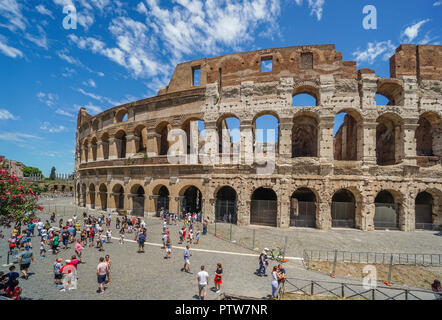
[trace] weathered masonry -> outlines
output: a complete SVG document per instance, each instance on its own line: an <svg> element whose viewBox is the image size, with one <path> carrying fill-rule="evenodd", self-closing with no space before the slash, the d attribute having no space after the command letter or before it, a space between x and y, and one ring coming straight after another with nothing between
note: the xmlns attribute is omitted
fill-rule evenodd
<svg viewBox="0 0 442 320"><path fill-rule="evenodd" d="M111 211L119 210L138 215L154 214L163 208L172 212L201 210L210 221L230 219L239 225L259 224L286 228L292 226L312 227L326 230L335 227L357 228L367 231L386 228L408 231L434 228L442 224L442 46L420 45L400 45L390 60L390 78L380 78L370 69L357 69L355 61L342 61L342 54L332 45L314 45L262 50L191 61L177 66L168 86L159 90L157 96L113 108L93 117L81 108L77 125L75 185L76 203L81 206ZM219 136L233 145L217 151L226 157L247 157L260 143L256 131L262 124L262 117L272 118L277 129L275 171L271 174L257 174L258 164L169 164L166 154L169 147L168 134L172 129L182 129L190 135L196 135L201 141L188 139L187 150L200 147L203 137L201 128L214 130L231 129L236 124L241 136L235 143L240 144L251 138L254 143L243 145L240 152L234 148L233 136ZM311 106L297 106L296 101L300 94L312 96ZM336 115L344 116L342 126L334 132ZM382 95L387 102L383 105L376 104L375 95Z"/></svg>

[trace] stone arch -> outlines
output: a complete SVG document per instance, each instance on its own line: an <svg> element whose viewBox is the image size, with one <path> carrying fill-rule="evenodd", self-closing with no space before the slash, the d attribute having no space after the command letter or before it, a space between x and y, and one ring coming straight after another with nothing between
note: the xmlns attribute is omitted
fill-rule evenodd
<svg viewBox="0 0 442 320"><path fill-rule="evenodd" d="M294 89L292 93L292 106L301 106L296 103L296 96L301 95L307 95L311 97L315 100L315 104L311 106L319 106L320 104L320 89L318 85L316 83L312 82L303 82L295 85Z"/></svg>
<svg viewBox="0 0 442 320"><path fill-rule="evenodd" d="M181 212L188 212L197 213L201 212L202 208L203 196L201 189L194 185L189 184L181 188L179 192L180 199L180 203L179 208Z"/></svg>
<svg viewBox="0 0 442 320"><path fill-rule="evenodd" d="M136 143L136 153L146 153L147 151L147 138L148 140L147 132L147 128L145 125L141 124L142 125L138 125L134 130L134 136L138 138L138 140Z"/></svg>
<svg viewBox="0 0 442 320"><path fill-rule="evenodd" d="M363 123L363 118L359 112L352 108L345 108L337 111L335 118L335 124L340 115L344 115L343 122L335 134L334 139L334 160L351 161L362 160Z"/></svg>
<svg viewBox="0 0 442 320"><path fill-rule="evenodd" d="M144 188L140 184L136 184L131 187L130 191L132 200L132 215L136 216L140 216L143 217L144 215L145 202L146 194Z"/></svg>
<svg viewBox="0 0 442 320"><path fill-rule="evenodd" d="M127 114L128 116L128 110L127 108L123 108L119 110L115 113L115 122L118 123L124 122L124 119Z"/></svg>
<svg viewBox="0 0 442 320"><path fill-rule="evenodd" d="M404 199L402 194L398 191L386 188L388 189L383 189L376 193L374 198L375 206L375 210L374 217L373 221L375 229L399 229L401 222L405 220L404 213L403 203Z"/></svg>
<svg viewBox="0 0 442 320"><path fill-rule="evenodd" d="M108 206L107 203L107 199L108 195L107 191L107 187L103 182L99 187L99 197L101 205L101 210L102 210L106 211Z"/></svg>
<svg viewBox="0 0 442 320"><path fill-rule="evenodd" d="M260 187L254 190L251 196L250 213L250 224L263 225L276 227L277 225L278 203L277 194L272 188Z"/></svg>
<svg viewBox="0 0 442 320"><path fill-rule="evenodd" d="M347 187L338 190L333 194L332 198L331 213L332 223L332 227L336 227L353 228L357 227L358 223L360 219L360 207L358 211L357 209L361 203L360 196L359 192L357 192L352 188Z"/></svg>
<svg viewBox="0 0 442 320"><path fill-rule="evenodd" d="M91 126L93 131L95 131L95 132L99 130L99 121L96 117L93 121L92 119L92 123Z"/></svg>
<svg viewBox="0 0 442 320"><path fill-rule="evenodd" d="M162 121L164 122L159 123L156 128L155 130L157 134L157 145L158 155L161 156L167 155L168 149L169 149L168 134L171 129L172 131L172 125L166 121Z"/></svg>
<svg viewBox="0 0 442 320"><path fill-rule="evenodd" d="M319 213L319 197L317 192L313 189L305 187L300 187L293 192L291 196L290 226L301 227L306 227L315 228L317 225L316 220Z"/></svg>
<svg viewBox="0 0 442 320"><path fill-rule="evenodd" d="M293 121L292 136L292 158L303 157L318 157L319 142L318 139L318 130L319 120L317 115L313 113L308 113L304 112L302 113L297 113L294 117Z"/></svg>
<svg viewBox="0 0 442 320"><path fill-rule="evenodd" d="M115 209L118 211L120 211L125 209L125 194L124 187L120 184L118 183L113 186L112 191L115 203Z"/></svg>
<svg viewBox="0 0 442 320"><path fill-rule="evenodd" d="M92 182L89 186L89 190L88 190L90 202L90 205L91 209L95 209L96 201L96 191L95 186Z"/></svg>
<svg viewBox="0 0 442 320"><path fill-rule="evenodd" d="M156 216L160 218L160 213L163 209L164 211L165 212L169 212L170 202L171 197L169 189L163 184L157 184L152 190L152 194L155 201L155 208Z"/></svg>
<svg viewBox="0 0 442 320"><path fill-rule="evenodd" d="M254 151L256 147L262 147L263 151L268 150L268 148L273 148L276 155L279 153L280 131L280 118L278 114L274 111L270 110L264 110L255 114L255 115L252 121L252 131ZM269 126L270 127L266 129L275 130L274 135L275 141L269 141L270 136L268 130L264 130L262 136L256 134L260 132L256 130L265 128L261 128L260 129L261 125L258 126L257 123L259 119L262 119L262 117L267 117L268 121L272 121L271 118L272 117L276 119L277 125L273 127ZM266 142L263 141L261 142L257 140L265 139Z"/></svg>
<svg viewBox="0 0 442 320"><path fill-rule="evenodd" d="M83 142L83 162L86 162L87 163L89 159L88 160L89 156L89 143L88 139L85 139Z"/></svg>
<svg viewBox="0 0 442 320"><path fill-rule="evenodd" d="M418 121L418 127L415 132L416 146L416 153L418 157L437 157L440 158L442 155L442 124L441 117L437 113L433 112L426 112L421 114ZM438 163L437 158L436 158L434 163L429 163L429 165ZM418 163L419 165L419 158Z"/></svg>
<svg viewBox="0 0 442 320"><path fill-rule="evenodd" d="M193 150L193 152L195 152L200 149L200 135L203 135L200 131L199 126L200 123L205 124L204 120L200 117L194 116L188 118L184 121L182 125L182 129L186 134L185 151L187 155L190 155L192 150L192 144L193 142L193 147L197 150ZM192 137L197 139L197 141L192 141Z"/></svg>
<svg viewBox="0 0 442 320"><path fill-rule="evenodd" d="M238 149L240 140L240 130L241 122L240 118L236 115L232 113L223 113L218 119L216 125L219 141L219 153L225 153L230 154L235 153L239 153ZM227 130L224 133L223 130Z"/></svg>
<svg viewBox="0 0 442 320"><path fill-rule="evenodd" d="M434 222L433 216L433 212L435 204L434 198L432 194L426 190L418 193L415 199L415 230L433 230L434 228L433 224Z"/></svg>
<svg viewBox="0 0 442 320"><path fill-rule="evenodd" d="M92 155L92 161L96 161L97 159L97 153L98 141L97 137L93 137L91 141Z"/></svg>
<svg viewBox="0 0 442 320"><path fill-rule="evenodd" d="M377 118L376 137L376 152L377 164L381 166L392 165L400 163L403 157L403 121L401 117L394 113L387 112L381 115Z"/></svg>
<svg viewBox="0 0 442 320"><path fill-rule="evenodd" d="M126 158L127 144L127 135L125 131L126 130L121 129L115 134L115 138L117 146L117 157L120 158Z"/></svg>
<svg viewBox="0 0 442 320"><path fill-rule="evenodd" d="M397 106L402 105L403 97L403 85L401 80L395 79L384 78L379 80L377 86L377 90L376 94L384 96L389 101L387 105L392 106Z"/></svg>
<svg viewBox="0 0 442 320"><path fill-rule="evenodd" d="M227 222L237 224L237 206L238 196L236 190L230 186L225 185L223 186L219 186L214 193L215 205L215 217L216 221Z"/></svg>
<svg viewBox="0 0 442 320"><path fill-rule="evenodd" d="M100 139L101 141L103 153L103 159L105 160L109 159L109 149L110 151L109 144L109 135L106 131L105 133L103 133Z"/></svg>

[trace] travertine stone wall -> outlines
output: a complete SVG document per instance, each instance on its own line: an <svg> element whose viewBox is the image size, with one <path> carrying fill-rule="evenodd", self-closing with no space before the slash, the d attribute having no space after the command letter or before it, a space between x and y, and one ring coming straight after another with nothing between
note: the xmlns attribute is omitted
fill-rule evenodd
<svg viewBox="0 0 442 320"><path fill-rule="evenodd" d="M169 212L180 212L186 191L193 185L202 193L202 210L205 217L214 222L217 193L224 185L235 189L239 225L250 225L252 194L260 187L271 189L277 194L276 226L284 229L291 225L291 196L299 188L308 188L316 197L315 223L317 228L325 230L332 228L332 200L335 193L343 189L350 191L355 200L355 226L366 231L375 230L375 197L383 190L390 192L397 206L398 226L402 231L413 231L416 227L415 200L419 193L426 192L432 196L432 225L442 223L442 46L401 45L390 60L391 78L380 78L370 69L356 69L356 62L342 61L342 54L336 51L334 45L324 45L269 49L198 60L178 65L168 86L159 90L158 96L113 108L93 117L83 109L79 111L76 144L76 204L115 211L117 207L115 190L123 188L124 211L133 212L135 195L140 186L144 192L144 214L153 214L158 210L157 201L162 185L169 189ZM263 115L273 115L278 121L278 138L274 170L263 174L256 162L254 151L260 149L256 141L256 120ZM226 127L228 117L236 117L240 123L240 147L237 151L232 144L227 150L236 154L222 154L228 158L240 157L240 164L219 163L218 157L220 141L228 142L231 137L220 134L219 130ZM160 155L161 146L173 146L177 141L183 149L200 150L203 145L210 162L206 163L195 155L187 156L191 163L170 163L165 155ZM292 107L293 97L301 92L315 97L316 106ZM167 141L167 135L174 129L181 129L193 138L186 140L181 137ZM333 137L335 115L346 112L345 123ZM308 156L293 157L293 145L304 145ZM192 86L193 68L201 68L200 86ZM273 65L272 72L261 72L260 63L271 58ZM376 105L375 94L384 95L390 102L385 106ZM392 158L388 164L378 166L379 155ZM195 120L204 122L205 138L199 132ZM423 155L417 152L422 149L433 151ZM126 155L121 159L121 151L125 146ZM392 138L380 140L383 134ZM121 121L126 113L129 120Z"/></svg>

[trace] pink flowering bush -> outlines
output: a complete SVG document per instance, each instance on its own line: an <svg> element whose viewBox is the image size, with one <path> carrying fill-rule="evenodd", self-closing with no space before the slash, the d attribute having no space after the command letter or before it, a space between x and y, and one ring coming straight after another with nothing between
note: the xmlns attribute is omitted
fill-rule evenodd
<svg viewBox="0 0 442 320"><path fill-rule="evenodd" d="M28 223L31 219L35 218L35 214L38 209L40 211L44 209L37 204L38 199L31 189L25 186L21 185L16 177L8 173L5 169L0 166L0 227L9 227L16 222ZM0 238L2 236L0 230Z"/></svg>

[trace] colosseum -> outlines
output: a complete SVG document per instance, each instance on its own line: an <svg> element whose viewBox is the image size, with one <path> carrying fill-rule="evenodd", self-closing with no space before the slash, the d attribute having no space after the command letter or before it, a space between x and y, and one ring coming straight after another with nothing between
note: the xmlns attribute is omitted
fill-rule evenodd
<svg viewBox="0 0 442 320"><path fill-rule="evenodd" d="M407 231L438 228L442 223L442 45L400 45L390 60L390 78L381 78L371 69L357 69L356 61L344 61L334 45L311 45L259 50L191 61L177 65L168 86L160 89L157 96L112 108L92 117L82 108L78 114L76 138L75 201L78 206L142 216L159 214L160 209L175 213L198 212L211 222L229 219L240 226L262 225L280 228L307 227L325 230L332 228L355 228L367 231L386 228ZM295 102L300 94L311 96L312 106L300 106ZM275 137L267 130L263 117L275 122ZM387 102L380 106L375 95L382 95ZM340 114L342 123L337 131L334 124ZM267 132L267 140L261 132Z"/></svg>

